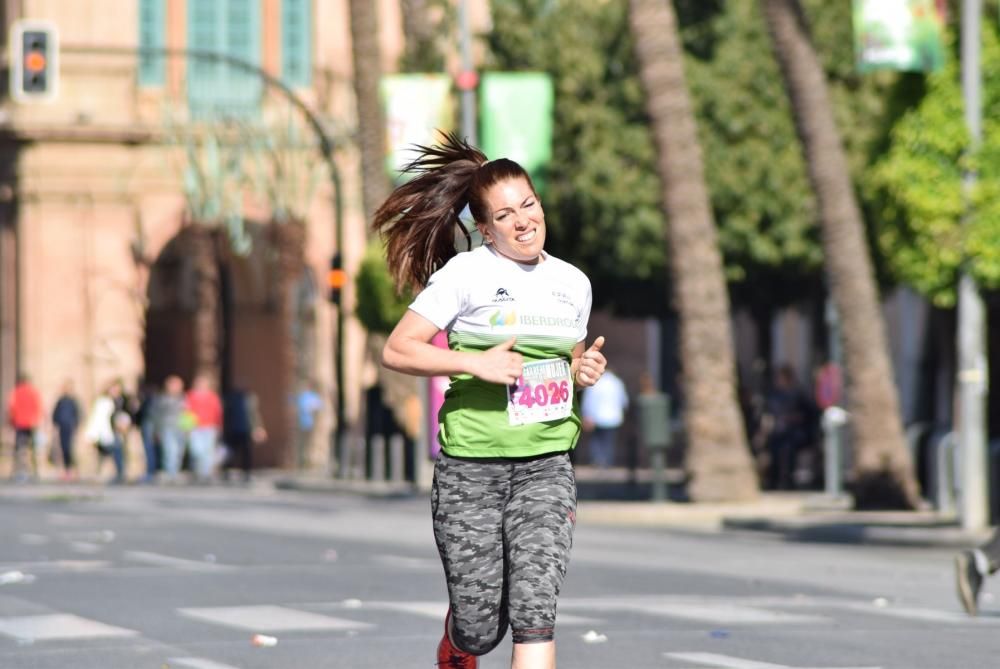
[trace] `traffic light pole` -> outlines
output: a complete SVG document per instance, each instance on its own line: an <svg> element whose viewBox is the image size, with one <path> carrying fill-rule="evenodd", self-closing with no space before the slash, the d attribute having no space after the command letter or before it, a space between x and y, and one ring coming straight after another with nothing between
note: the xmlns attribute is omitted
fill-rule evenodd
<svg viewBox="0 0 1000 669"><path fill-rule="evenodd" d="M194 49L95 46L87 45L65 45L61 47L61 52L89 55L115 55L180 57L209 62L224 63L242 71L256 75L268 86L277 91L301 113L319 140L321 156L328 168L333 191L334 241L337 254L343 251L343 218L344 214L341 177L334 159L335 146L317 115L287 84L255 64L223 53ZM331 435L330 454L332 463L336 457L340 475L346 473L341 457L346 450L346 424L344 370L344 309L338 304L336 310L335 383L336 387L335 404L336 426Z"/></svg>
<svg viewBox="0 0 1000 669"><path fill-rule="evenodd" d="M976 284L967 267L962 267L958 288L958 342L957 415L959 448L961 460L961 520L963 528L970 530L984 529L989 524L987 475L986 408L988 369L985 345L985 309ZM966 124L970 135L970 150L974 152L980 147L982 135L981 67L980 63L982 0L963 0L961 22L961 75ZM971 193L978 175L970 169L964 176L967 220L971 212Z"/></svg>

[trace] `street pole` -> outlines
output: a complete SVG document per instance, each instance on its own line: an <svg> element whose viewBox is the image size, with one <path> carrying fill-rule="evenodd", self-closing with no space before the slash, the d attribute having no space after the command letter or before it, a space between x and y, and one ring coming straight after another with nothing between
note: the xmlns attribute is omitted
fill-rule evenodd
<svg viewBox="0 0 1000 669"><path fill-rule="evenodd" d="M471 39L468 14L467 0L459 0L459 20L460 42L462 75L460 79L461 95L461 123L462 133L465 139L474 146L478 144L476 117L476 93L473 57L472 59Z"/></svg>
<svg viewBox="0 0 1000 669"><path fill-rule="evenodd" d="M986 435L987 360L985 352L985 308L976 284L967 267L963 265L958 286L958 330L957 334L958 362L957 384L958 401L957 414L959 449L961 454L961 520L964 530L981 530L989 525L987 475L988 469ZM963 0L961 22L961 75L966 124L970 135L970 151L975 152L981 144L982 130L981 68L980 64L982 0ZM965 210L963 225L967 225L972 212L971 195L978 176L973 170L967 170L964 176Z"/></svg>

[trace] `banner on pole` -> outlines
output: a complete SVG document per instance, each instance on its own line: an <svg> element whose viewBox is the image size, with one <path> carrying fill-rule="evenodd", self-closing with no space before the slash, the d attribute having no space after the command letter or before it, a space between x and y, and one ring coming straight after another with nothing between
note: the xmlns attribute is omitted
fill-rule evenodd
<svg viewBox="0 0 1000 669"><path fill-rule="evenodd" d="M434 145L440 141L439 130L447 132L454 128L454 107L451 93L452 81L447 75L431 74L403 74L382 77L381 90L386 122L386 168L395 184L405 180L400 170L414 158L413 145Z"/></svg>
<svg viewBox="0 0 1000 669"><path fill-rule="evenodd" d="M857 64L859 71L864 72L880 69L931 72L942 66L945 58L944 34L946 17L946 0L854 0L853 15Z"/></svg>
<svg viewBox="0 0 1000 669"><path fill-rule="evenodd" d="M536 187L541 192L544 188L544 173L552 155L552 138L554 94L551 78L546 73L511 73L492 72L483 74L479 89L480 135L480 146L489 159L508 158L517 162L528 171Z"/></svg>

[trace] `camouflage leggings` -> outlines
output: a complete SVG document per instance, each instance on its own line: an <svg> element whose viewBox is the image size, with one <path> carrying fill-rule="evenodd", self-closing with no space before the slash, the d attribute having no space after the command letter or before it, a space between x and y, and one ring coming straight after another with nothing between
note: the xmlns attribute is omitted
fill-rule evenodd
<svg viewBox="0 0 1000 669"><path fill-rule="evenodd" d="M453 642L464 651L477 655L488 653L503 639L509 623L514 644L552 641L556 612L556 600L567 569L575 518L576 496L575 480L568 454L561 452L527 460L477 460L452 458L442 454L436 463L432 493L432 513L435 538L445 572L452 614Z"/></svg>

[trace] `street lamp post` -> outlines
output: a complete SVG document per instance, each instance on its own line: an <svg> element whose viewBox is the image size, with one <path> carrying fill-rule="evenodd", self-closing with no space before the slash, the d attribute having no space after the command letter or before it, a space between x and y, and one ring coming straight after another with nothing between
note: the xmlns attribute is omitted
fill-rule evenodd
<svg viewBox="0 0 1000 669"><path fill-rule="evenodd" d="M962 267L958 288L958 332L957 336L958 360L957 390L958 394L958 435L961 458L961 520L963 528L970 530L984 529L989 523L988 508L986 435L985 431L987 380L987 360L985 350L985 309L976 284L967 267ZM961 75L966 124L970 135L970 151L977 151L982 139L981 67L980 63L982 0L963 0L961 20ZM971 193L977 178L975 171L967 170L964 176L964 188L966 196L966 224L972 212Z"/></svg>

